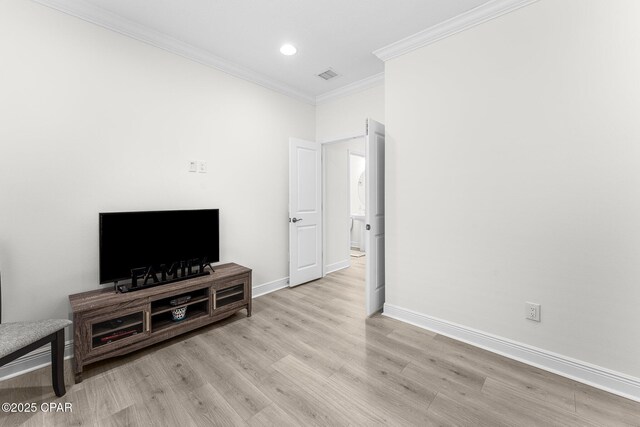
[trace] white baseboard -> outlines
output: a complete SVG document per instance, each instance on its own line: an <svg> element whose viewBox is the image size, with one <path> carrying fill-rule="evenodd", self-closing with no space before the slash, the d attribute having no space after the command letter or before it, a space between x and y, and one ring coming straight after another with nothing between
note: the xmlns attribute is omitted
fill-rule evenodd
<svg viewBox="0 0 640 427"><path fill-rule="evenodd" d="M51 364L51 345L48 344L11 362L1 367L0 368L0 381L5 380L33 371L49 365ZM65 360L71 358L73 354L73 341L65 341Z"/></svg>
<svg viewBox="0 0 640 427"><path fill-rule="evenodd" d="M270 282L258 285L252 286L252 297L255 298L259 297L278 290L285 288L289 286L289 277L284 278L280 279Z"/></svg>
<svg viewBox="0 0 640 427"><path fill-rule="evenodd" d="M348 260L345 260L327 265L325 265L324 274L329 274L343 269L348 268L351 266L350 259L346 259Z"/></svg>
<svg viewBox="0 0 640 427"><path fill-rule="evenodd" d="M389 304L384 304L383 315L420 327L504 356L539 368L635 401L640 401L640 379L545 350L514 341L440 319Z"/></svg>
<svg viewBox="0 0 640 427"><path fill-rule="evenodd" d="M0 381L6 380L47 366L51 364L51 358L50 345L48 344L1 367L0 368ZM252 293L253 298L259 297L278 290L284 288L288 287L288 276L268 283L253 286ZM73 357L73 340L65 341L65 359ZM69 331L66 331L66 335L69 336Z"/></svg>

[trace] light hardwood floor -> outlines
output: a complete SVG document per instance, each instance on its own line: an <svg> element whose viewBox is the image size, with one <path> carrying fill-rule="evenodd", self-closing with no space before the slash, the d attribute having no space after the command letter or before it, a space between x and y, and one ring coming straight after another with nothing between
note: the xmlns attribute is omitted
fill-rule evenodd
<svg viewBox="0 0 640 427"><path fill-rule="evenodd" d="M134 354L87 367L83 383L73 386L71 371L67 364L67 395L57 400L52 392L48 368L0 383L0 402L72 402L73 413L0 414L0 426L96 425L103 426L148 425L192 426L225 425L275 426L300 425L356 426L381 424L401 426L414 425L514 426L629 425L640 426L640 404L613 395L382 316L366 319L364 315L364 258L351 258L354 266L315 282L295 288L283 290L255 299L252 318L239 314L228 320Z"/></svg>

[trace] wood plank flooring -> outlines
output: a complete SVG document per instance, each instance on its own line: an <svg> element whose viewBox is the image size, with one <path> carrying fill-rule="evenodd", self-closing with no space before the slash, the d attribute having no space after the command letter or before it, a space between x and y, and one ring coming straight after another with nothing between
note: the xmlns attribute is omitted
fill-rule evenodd
<svg viewBox="0 0 640 427"><path fill-rule="evenodd" d="M633 402L415 327L382 316L364 317L364 258L352 258L353 266L315 282L295 288L283 290L255 299L252 318L239 314L223 322L124 357L89 366L82 384L73 385L70 364L66 368L68 394L59 400L52 392L49 367L0 383L0 402L72 402L72 413L0 414L0 426L56 426L79 425L114 426L207 426L211 425L288 426L358 426L381 425L406 426L640 426L640 403Z"/></svg>

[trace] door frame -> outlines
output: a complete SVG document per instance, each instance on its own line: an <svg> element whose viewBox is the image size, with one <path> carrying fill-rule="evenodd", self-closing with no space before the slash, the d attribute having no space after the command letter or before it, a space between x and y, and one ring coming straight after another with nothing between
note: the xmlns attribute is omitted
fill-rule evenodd
<svg viewBox="0 0 640 427"><path fill-rule="evenodd" d="M320 142L322 151L322 181L323 185L322 190L322 242L322 276L324 277L328 274L327 272L325 260L325 251L327 244L326 230L327 229L325 209L327 197L325 181L326 177L326 167L325 148L328 146L350 141L350 140L367 137L365 133L353 133L337 138L324 140ZM350 197L350 184L349 180L350 166L350 150L347 150L347 173L348 173L346 182L347 188L347 193ZM348 218L351 214L350 209L350 199L349 201L347 211ZM351 242L349 237L348 242L350 247ZM350 262L350 254L349 256L349 264Z"/></svg>

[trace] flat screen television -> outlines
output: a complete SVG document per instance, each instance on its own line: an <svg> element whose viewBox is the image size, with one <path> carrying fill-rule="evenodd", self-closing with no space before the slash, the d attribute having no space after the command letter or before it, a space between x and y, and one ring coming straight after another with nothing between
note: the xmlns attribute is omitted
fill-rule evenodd
<svg viewBox="0 0 640 427"><path fill-rule="evenodd" d="M162 265L206 257L208 263L219 262L219 209L205 209L201 210L186 210L99 213L100 245L100 284L129 280L133 269L153 266L156 270Z"/></svg>

